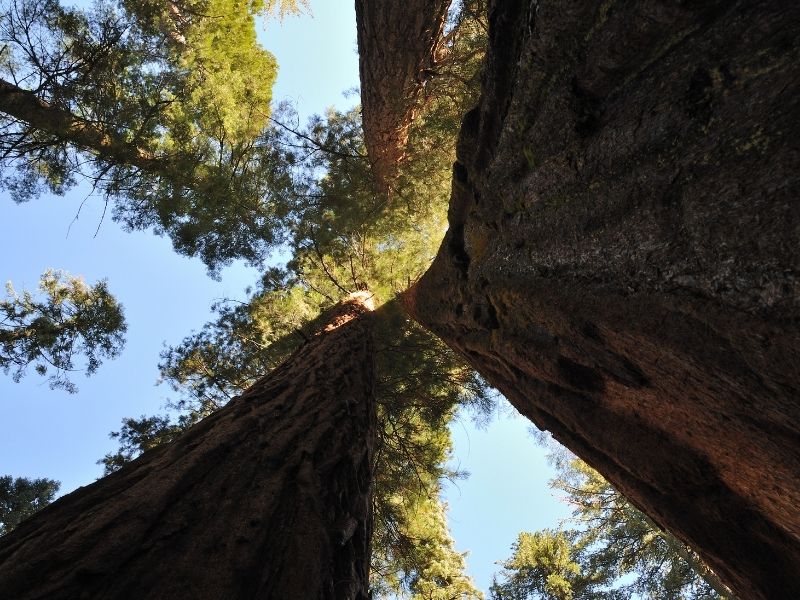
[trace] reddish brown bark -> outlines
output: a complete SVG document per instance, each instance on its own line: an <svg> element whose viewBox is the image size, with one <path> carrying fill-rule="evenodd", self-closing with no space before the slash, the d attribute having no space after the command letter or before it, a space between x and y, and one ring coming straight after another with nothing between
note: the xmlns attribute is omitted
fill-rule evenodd
<svg viewBox="0 0 800 600"><path fill-rule="evenodd" d="M411 123L420 104L426 81L435 69L437 48L441 41L445 21L451 0L415 0L403 2L364 0L356 0L356 8L363 123L365 143L374 174L379 186L384 192L388 191L403 157Z"/></svg>
<svg viewBox="0 0 800 600"><path fill-rule="evenodd" d="M800 4L787 2L737 2L665 3L652 0L585 3L509 1L492 3L490 44L482 101L464 120L454 173L449 232L431 269L406 298L410 313L461 353L524 414L593 465L654 520L692 545L743 599L800 598L800 181L800 77Z"/></svg>
<svg viewBox="0 0 800 600"><path fill-rule="evenodd" d="M0 540L0 597L18 600L38 598L155 599L368 599L368 570L370 558L372 461L375 441L374 382L370 318L361 302L353 300L328 315L328 327L273 372L221 410L211 415L172 443L152 450L112 475L61 498Z"/></svg>

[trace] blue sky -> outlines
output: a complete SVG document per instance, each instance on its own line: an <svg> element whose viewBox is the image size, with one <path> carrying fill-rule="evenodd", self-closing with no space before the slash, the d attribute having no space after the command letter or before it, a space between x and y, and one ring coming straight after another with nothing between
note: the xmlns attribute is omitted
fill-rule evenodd
<svg viewBox="0 0 800 600"><path fill-rule="evenodd" d="M146 232L127 233L103 216L103 202L79 187L64 197L43 197L18 206L5 194L0 195L0 281L12 280L17 289L36 287L39 275L49 267L83 275L89 283L107 277L110 289L123 304L129 326L126 347L120 359L105 363L93 378L75 377L80 390L76 395L50 390L42 378L30 373L19 385L0 375L0 474L60 479L64 493L94 481L102 472L96 461L115 447L107 433L119 428L121 418L161 412L172 391L156 384L158 356L164 343L173 344L209 319L209 305L219 298L242 298L244 288L255 281L256 273L237 264L223 271L221 282L208 278L200 261L175 255L169 241ZM452 533L460 551L468 551L469 571L480 588L487 590L498 560L505 559L518 531L552 527L568 514L568 507L554 499L546 481L553 476L541 449L528 434L529 422L519 417L499 416L486 429L475 429L466 415L452 426L455 443L453 466L471 473L470 477L448 486L446 493ZM346 109L358 101L357 95L342 93L359 86L353 2L312 2L313 17L291 18L282 24L271 22L259 32L263 44L276 55L280 68L273 99L293 101L304 118L331 105Z"/></svg>

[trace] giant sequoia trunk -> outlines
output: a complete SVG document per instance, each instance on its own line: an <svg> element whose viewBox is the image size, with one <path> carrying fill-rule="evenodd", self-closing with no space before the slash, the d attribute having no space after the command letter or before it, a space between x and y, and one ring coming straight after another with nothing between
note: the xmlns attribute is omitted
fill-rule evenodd
<svg viewBox="0 0 800 600"><path fill-rule="evenodd" d="M694 546L727 583L746 599L800 599L800 207L798 179L800 175L800 2L686 2L636 1L576 2L511 0L494 2L482 102L464 119L455 168L449 232L432 267L406 299L411 314L459 351L524 414L593 465L654 520Z"/></svg>
<svg viewBox="0 0 800 600"><path fill-rule="evenodd" d="M374 175L380 188L385 192L389 191L398 166L402 161L411 123L420 105L425 83L436 66L437 50L441 40L450 0L408 0L401 2L386 0L356 0L355 4L358 26L358 40L362 106L366 146Z"/></svg>
<svg viewBox="0 0 800 600"><path fill-rule="evenodd" d="M375 430L371 320L361 302L352 300L330 314L327 327L282 365L224 408L208 417L174 442L148 452L119 471L52 504L0 540L0 596L4 599L212 599L367 599L370 552L372 466Z"/></svg>

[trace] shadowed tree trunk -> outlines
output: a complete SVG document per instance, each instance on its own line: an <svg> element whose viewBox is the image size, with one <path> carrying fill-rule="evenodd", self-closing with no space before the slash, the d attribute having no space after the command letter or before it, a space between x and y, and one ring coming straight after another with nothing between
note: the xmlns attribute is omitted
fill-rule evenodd
<svg viewBox="0 0 800 600"><path fill-rule="evenodd" d="M510 0L492 4L490 44L481 103L464 119L454 173L449 232L432 267L405 299L411 314L459 351L525 415L594 466L649 516L691 545L744 600L800 598L800 248L800 109L800 4L793 2L661 2L650 0L574 3Z"/></svg>
<svg viewBox="0 0 800 600"><path fill-rule="evenodd" d="M363 301L355 298L331 310L325 328L286 362L224 408L200 422L174 442L148 452L119 471L58 500L0 540L0 597L11 599L224 599L368 599L368 572L370 557L372 460L375 441L374 382L370 317Z"/></svg>
<svg viewBox="0 0 800 600"><path fill-rule="evenodd" d="M379 188L388 194L399 164L403 158L410 127L421 100L426 80L433 75L450 0L411 0L404 2L381 0L355 0L356 9L363 122L367 152Z"/></svg>

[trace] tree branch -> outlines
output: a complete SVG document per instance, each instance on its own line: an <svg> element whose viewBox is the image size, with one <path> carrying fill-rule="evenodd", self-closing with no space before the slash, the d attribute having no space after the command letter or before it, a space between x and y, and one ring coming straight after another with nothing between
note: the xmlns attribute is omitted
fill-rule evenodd
<svg viewBox="0 0 800 600"><path fill-rule="evenodd" d="M39 130L115 164L127 164L149 172L161 173L167 170L167 164L165 160L142 148L131 144L99 128L94 124L76 116L70 112L54 106L38 97L32 92L0 78L0 111Z"/></svg>

